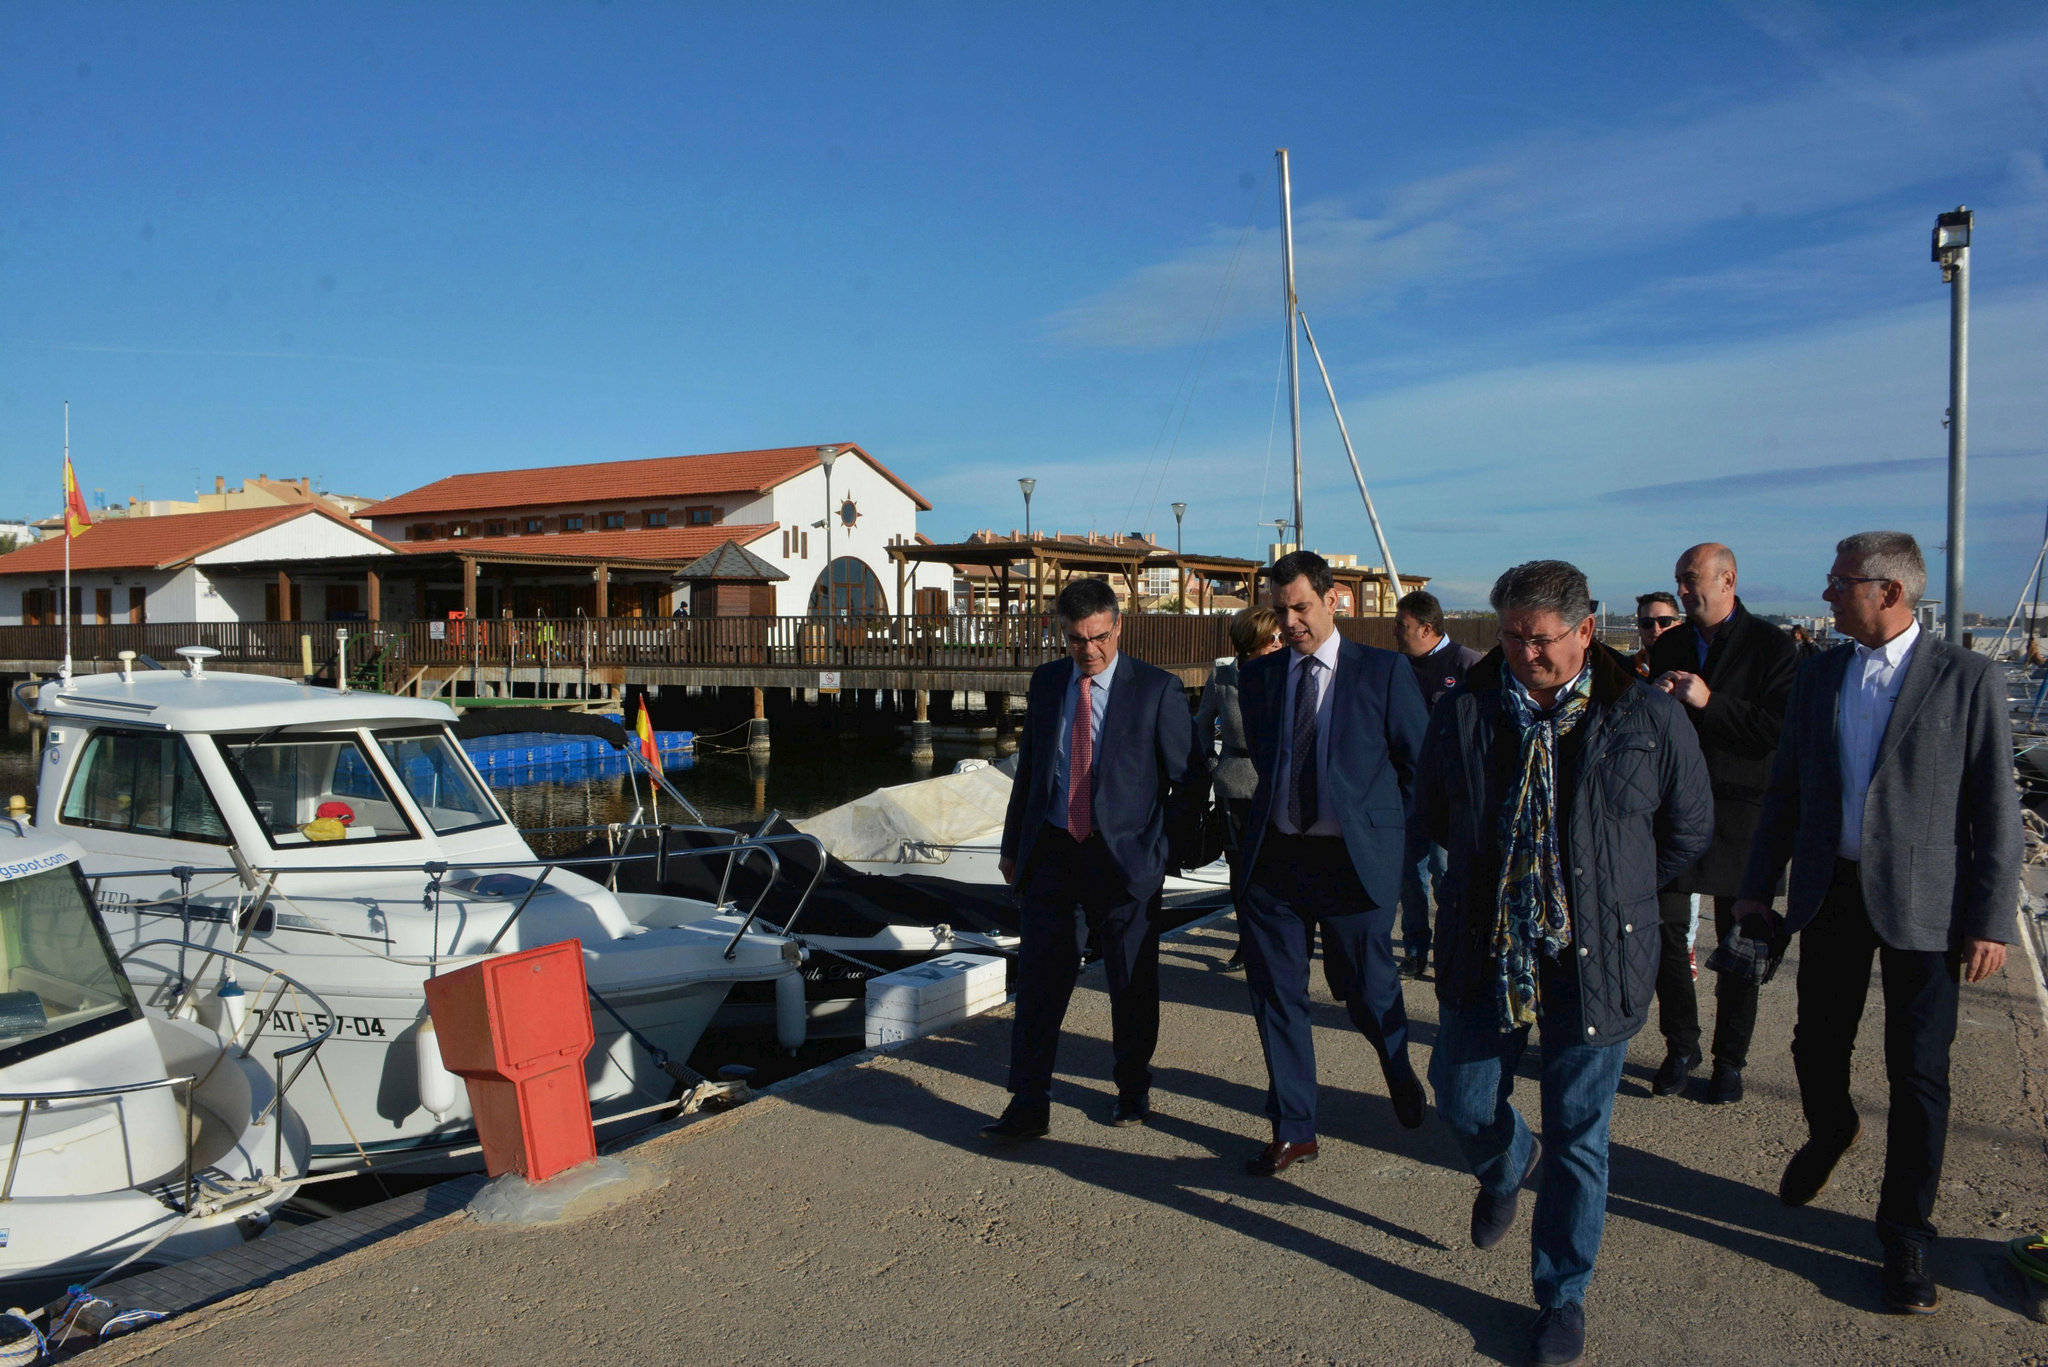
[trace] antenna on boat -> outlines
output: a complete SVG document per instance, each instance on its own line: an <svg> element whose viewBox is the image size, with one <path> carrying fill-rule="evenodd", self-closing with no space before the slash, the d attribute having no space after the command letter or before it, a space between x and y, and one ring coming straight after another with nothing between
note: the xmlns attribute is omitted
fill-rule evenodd
<svg viewBox="0 0 2048 1367"><path fill-rule="evenodd" d="M1298 347L1295 336L1297 301L1295 286L1290 166L1288 148L1276 149L1283 233L1282 253L1286 334L1286 358L1289 380L1289 398L1293 464L1293 506L1294 544L1299 549L1303 544L1303 501Z"/></svg>

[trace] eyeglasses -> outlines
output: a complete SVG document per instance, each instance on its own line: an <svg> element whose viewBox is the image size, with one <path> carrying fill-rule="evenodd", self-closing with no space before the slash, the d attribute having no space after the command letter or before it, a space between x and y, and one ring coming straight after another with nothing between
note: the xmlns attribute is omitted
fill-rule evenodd
<svg viewBox="0 0 2048 1367"><path fill-rule="evenodd" d="M1576 633L1567 633L1555 636L1522 637L1502 631L1499 636L1504 648L1512 647L1541 652L1566 639Z"/></svg>
<svg viewBox="0 0 2048 1367"><path fill-rule="evenodd" d="M1088 636L1071 633L1066 633L1065 640L1069 650L1080 650L1107 642L1116 631L1113 627L1111 630Z"/></svg>
<svg viewBox="0 0 2048 1367"><path fill-rule="evenodd" d="M1895 582L1887 577L1841 576L1831 574L1826 577L1827 591L1839 593L1852 584L1867 583L1886 583Z"/></svg>
<svg viewBox="0 0 2048 1367"><path fill-rule="evenodd" d="M1656 631L1660 632L1677 626L1684 619L1674 616L1668 617L1640 617L1636 619L1636 624L1639 629L1645 631Z"/></svg>

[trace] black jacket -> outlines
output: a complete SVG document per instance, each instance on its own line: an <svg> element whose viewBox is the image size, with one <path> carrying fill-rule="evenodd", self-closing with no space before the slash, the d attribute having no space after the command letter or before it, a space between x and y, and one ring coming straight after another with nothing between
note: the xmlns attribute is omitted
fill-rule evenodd
<svg viewBox="0 0 2048 1367"><path fill-rule="evenodd" d="M1409 658L1426 704L1432 710L1445 695L1463 681L1470 668L1481 660L1481 653L1469 647L1446 639L1440 648L1425 656Z"/></svg>
<svg viewBox="0 0 2048 1367"><path fill-rule="evenodd" d="M1708 848L1713 828L1712 804L1698 744L1678 702L1636 680L1625 659L1599 645L1593 651L1592 712L1572 734L1562 797L1570 805L1559 835L1568 864L1578 991L1573 1038L1602 1046L1630 1038L1644 1025L1654 996L1660 951L1657 892ZM1437 907L1438 999L1449 1008L1493 1001L1501 812L1520 745L1503 703L1502 652L1496 648L1435 710L1420 761L1417 822L1423 833L1449 851Z"/></svg>
<svg viewBox="0 0 2048 1367"><path fill-rule="evenodd" d="M1184 687L1176 676L1121 652L1091 770L1093 819L1134 900L1145 901L1158 894L1170 863L1169 837L1187 821L1179 806L1190 799L1192 723ZM1002 855L1014 861L1020 885L1037 837L1052 812L1060 716L1075 666L1065 658L1039 666L1032 675L1001 847Z"/></svg>
<svg viewBox="0 0 2048 1367"><path fill-rule="evenodd" d="M1748 613L1738 597L1734 611L1711 642L1703 668L1699 662L1696 629L1688 622L1665 633L1650 649L1650 678L1674 669L1700 674L1712 694L1705 709L1685 708L1696 730L1711 782L1715 812L1714 840L1706 855L1672 884L1670 891L1733 897L1739 894L1799 661L1798 647L1788 634Z"/></svg>

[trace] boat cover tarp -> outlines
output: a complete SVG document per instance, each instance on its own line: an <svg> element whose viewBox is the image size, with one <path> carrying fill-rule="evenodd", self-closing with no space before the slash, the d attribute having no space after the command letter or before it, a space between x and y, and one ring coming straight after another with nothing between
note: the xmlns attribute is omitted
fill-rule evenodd
<svg viewBox="0 0 2048 1367"><path fill-rule="evenodd" d="M796 829L817 837L836 859L859 862L900 863L905 840L940 847L932 853L943 864L946 846L998 844L1013 783L1008 775L992 765L885 788L796 823Z"/></svg>

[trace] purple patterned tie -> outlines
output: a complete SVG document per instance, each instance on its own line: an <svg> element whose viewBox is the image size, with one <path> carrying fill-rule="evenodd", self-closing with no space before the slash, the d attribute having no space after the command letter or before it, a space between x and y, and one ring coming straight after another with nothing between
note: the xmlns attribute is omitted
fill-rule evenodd
<svg viewBox="0 0 2048 1367"><path fill-rule="evenodd" d="M1316 766L1317 710L1319 699L1316 673L1322 662L1313 655L1302 658L1297 675L1289 774L1288 815L1297 832L1306 833L1318 820L1318 796Z"/></svg>

